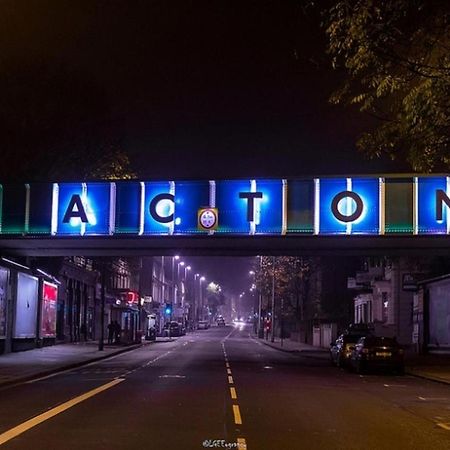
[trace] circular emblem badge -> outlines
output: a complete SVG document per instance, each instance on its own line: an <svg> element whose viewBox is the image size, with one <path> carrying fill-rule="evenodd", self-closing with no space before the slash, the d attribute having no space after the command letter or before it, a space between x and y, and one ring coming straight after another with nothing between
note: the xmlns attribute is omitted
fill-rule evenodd
<svg viewBox="0 0 450 450"><path fill-rule="evenodd" d="M217 226L218 218L217 210L214 208L210 208L206 209L203 209L199 211L199 215L198 216L199 220L199 224L201 228L208 230L214 229Z"/></svg>

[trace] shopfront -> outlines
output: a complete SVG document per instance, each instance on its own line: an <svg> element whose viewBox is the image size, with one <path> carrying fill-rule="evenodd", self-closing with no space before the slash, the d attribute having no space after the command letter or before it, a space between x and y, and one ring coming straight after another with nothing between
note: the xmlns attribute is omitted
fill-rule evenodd
<svg viewBox="0 0 450 450"><path fill-rule="evenodd" d="M129 344L137 342L140 342L142 334L140 321L139 296L137 292L126 290L117 290L115 294L115 298L114 302L111 306L110 322L117 321L120 326L120 342L124 344Z"/></svg>
<svg viewBox="0 0 450 450"><path fill-rule="evenodd" d="M429 318L428 325L428 346L430 350L443 350L450 351L450 280L448 277L447 279L434 282L428 285L428 314Z"/></svg>
<svg viewBox="0 0 450 450"><path fill-rule="evenodd" d="M0 355L6 351L6 345L8 322L7 324L8 316L8 288L9 270L0 266Z"/></svg>
<svg viewBox="0 0 450 450"><path fill-rule="evenodd" d="M0 267L0 354L31 349L45 345L53 345L56 339L57 319L57 304L59 288L59 281L39 269L32 270L31 268L8 259L2 258L6 265Z"/></svg>

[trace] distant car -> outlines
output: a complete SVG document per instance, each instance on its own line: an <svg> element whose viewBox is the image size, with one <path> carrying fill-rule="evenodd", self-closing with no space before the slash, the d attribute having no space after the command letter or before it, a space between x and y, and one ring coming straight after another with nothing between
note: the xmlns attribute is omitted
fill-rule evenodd
<svg viewBox="0 0 450 450"><path fill-rule="evenodd" d="M341 334L332 345L331 343L330 350L330 356L332 363L339 367L348 367L350 364L351 354L360 338L367 335L369 333L355 332Z"/></svg>
<svg viewBox="0 0 450 450"><path fill-rule="evenodd" d="M359 339L352 353L351 360L351 366L359 373L372 369L381 369L394 371L401 375L404 374L404 351L395 339L387 337L366 336Z"/></svg>
<svg viewBox="0 0 450 450"><path fill-rule="evenodd" d="M186 327L182 324L184 323L178 322L179 327L180 331L180 335L182 336L186 334Z"/></svg>
<svg viewBox="0 0 450 450"><path fill-rule="evenodd" d="M198 324L197 329L208 329L209 327L209 322L207 321L199 321Z"/></svg>
<svg viewBox="0 0 450 450"><path fill-rule="evenodd" d="M226 325L225 320L223 317L221 317L217 319L217 324L219 327L224 326Z"/></svg>
<svg viewBox="0 0 450 450"><path fill-rule="evenodd" d="M163 332L163 336L177 337L182 335L182 328L181 324L175 321L170 321L172 322L168 322L164 325Z"/></svg>

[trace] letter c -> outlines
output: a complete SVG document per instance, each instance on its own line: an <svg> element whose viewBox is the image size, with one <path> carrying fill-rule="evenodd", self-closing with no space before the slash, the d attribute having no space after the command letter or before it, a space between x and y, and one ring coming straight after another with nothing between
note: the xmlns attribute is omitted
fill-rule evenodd
<svg viewBox="0 0 450 450"><path fill-rule="evenodd" d="M159 202L163 200L168 200L174 203L174 195L167 193L163 193L155 196L152 200L150 204L149 209L150 214L154 220L160 223L166 224L172 222L174 219L174 215L173 213L167 216L162 216L157 213L156 209Z"/></svg>

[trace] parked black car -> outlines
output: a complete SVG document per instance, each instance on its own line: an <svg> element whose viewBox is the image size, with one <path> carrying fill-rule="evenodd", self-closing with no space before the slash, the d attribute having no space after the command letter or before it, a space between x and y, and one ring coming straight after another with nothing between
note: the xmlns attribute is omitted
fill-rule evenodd
<svg viewBox="0 0 450 450"><path fill-rule="evenodd" d="M175 321L170 321L172 322L167 322L164 326L163 331L163 335L166 336L174 337L181 336L183 333L182 329L181 324Z"/></svg>
<svg viewBox="0 0 450 450"><path fill-rule="evenodd" d="M365 332L359 331L361 332L353 332L341 334L336 340L335 342L330 345L330 356L332 363L340 367L347 367L350 365L350 361L352 354L357 342L363 337L371 333L369 331Z"/></svg>
<svg viewBox="0 0 450 450"><path fill-rule="evenodd" d="M352 352L351 359L351 365L359 374L370 369L385 369L397 372L399 374L404 374L404 351L394 338L370 336L360 338Z"/></svg>

